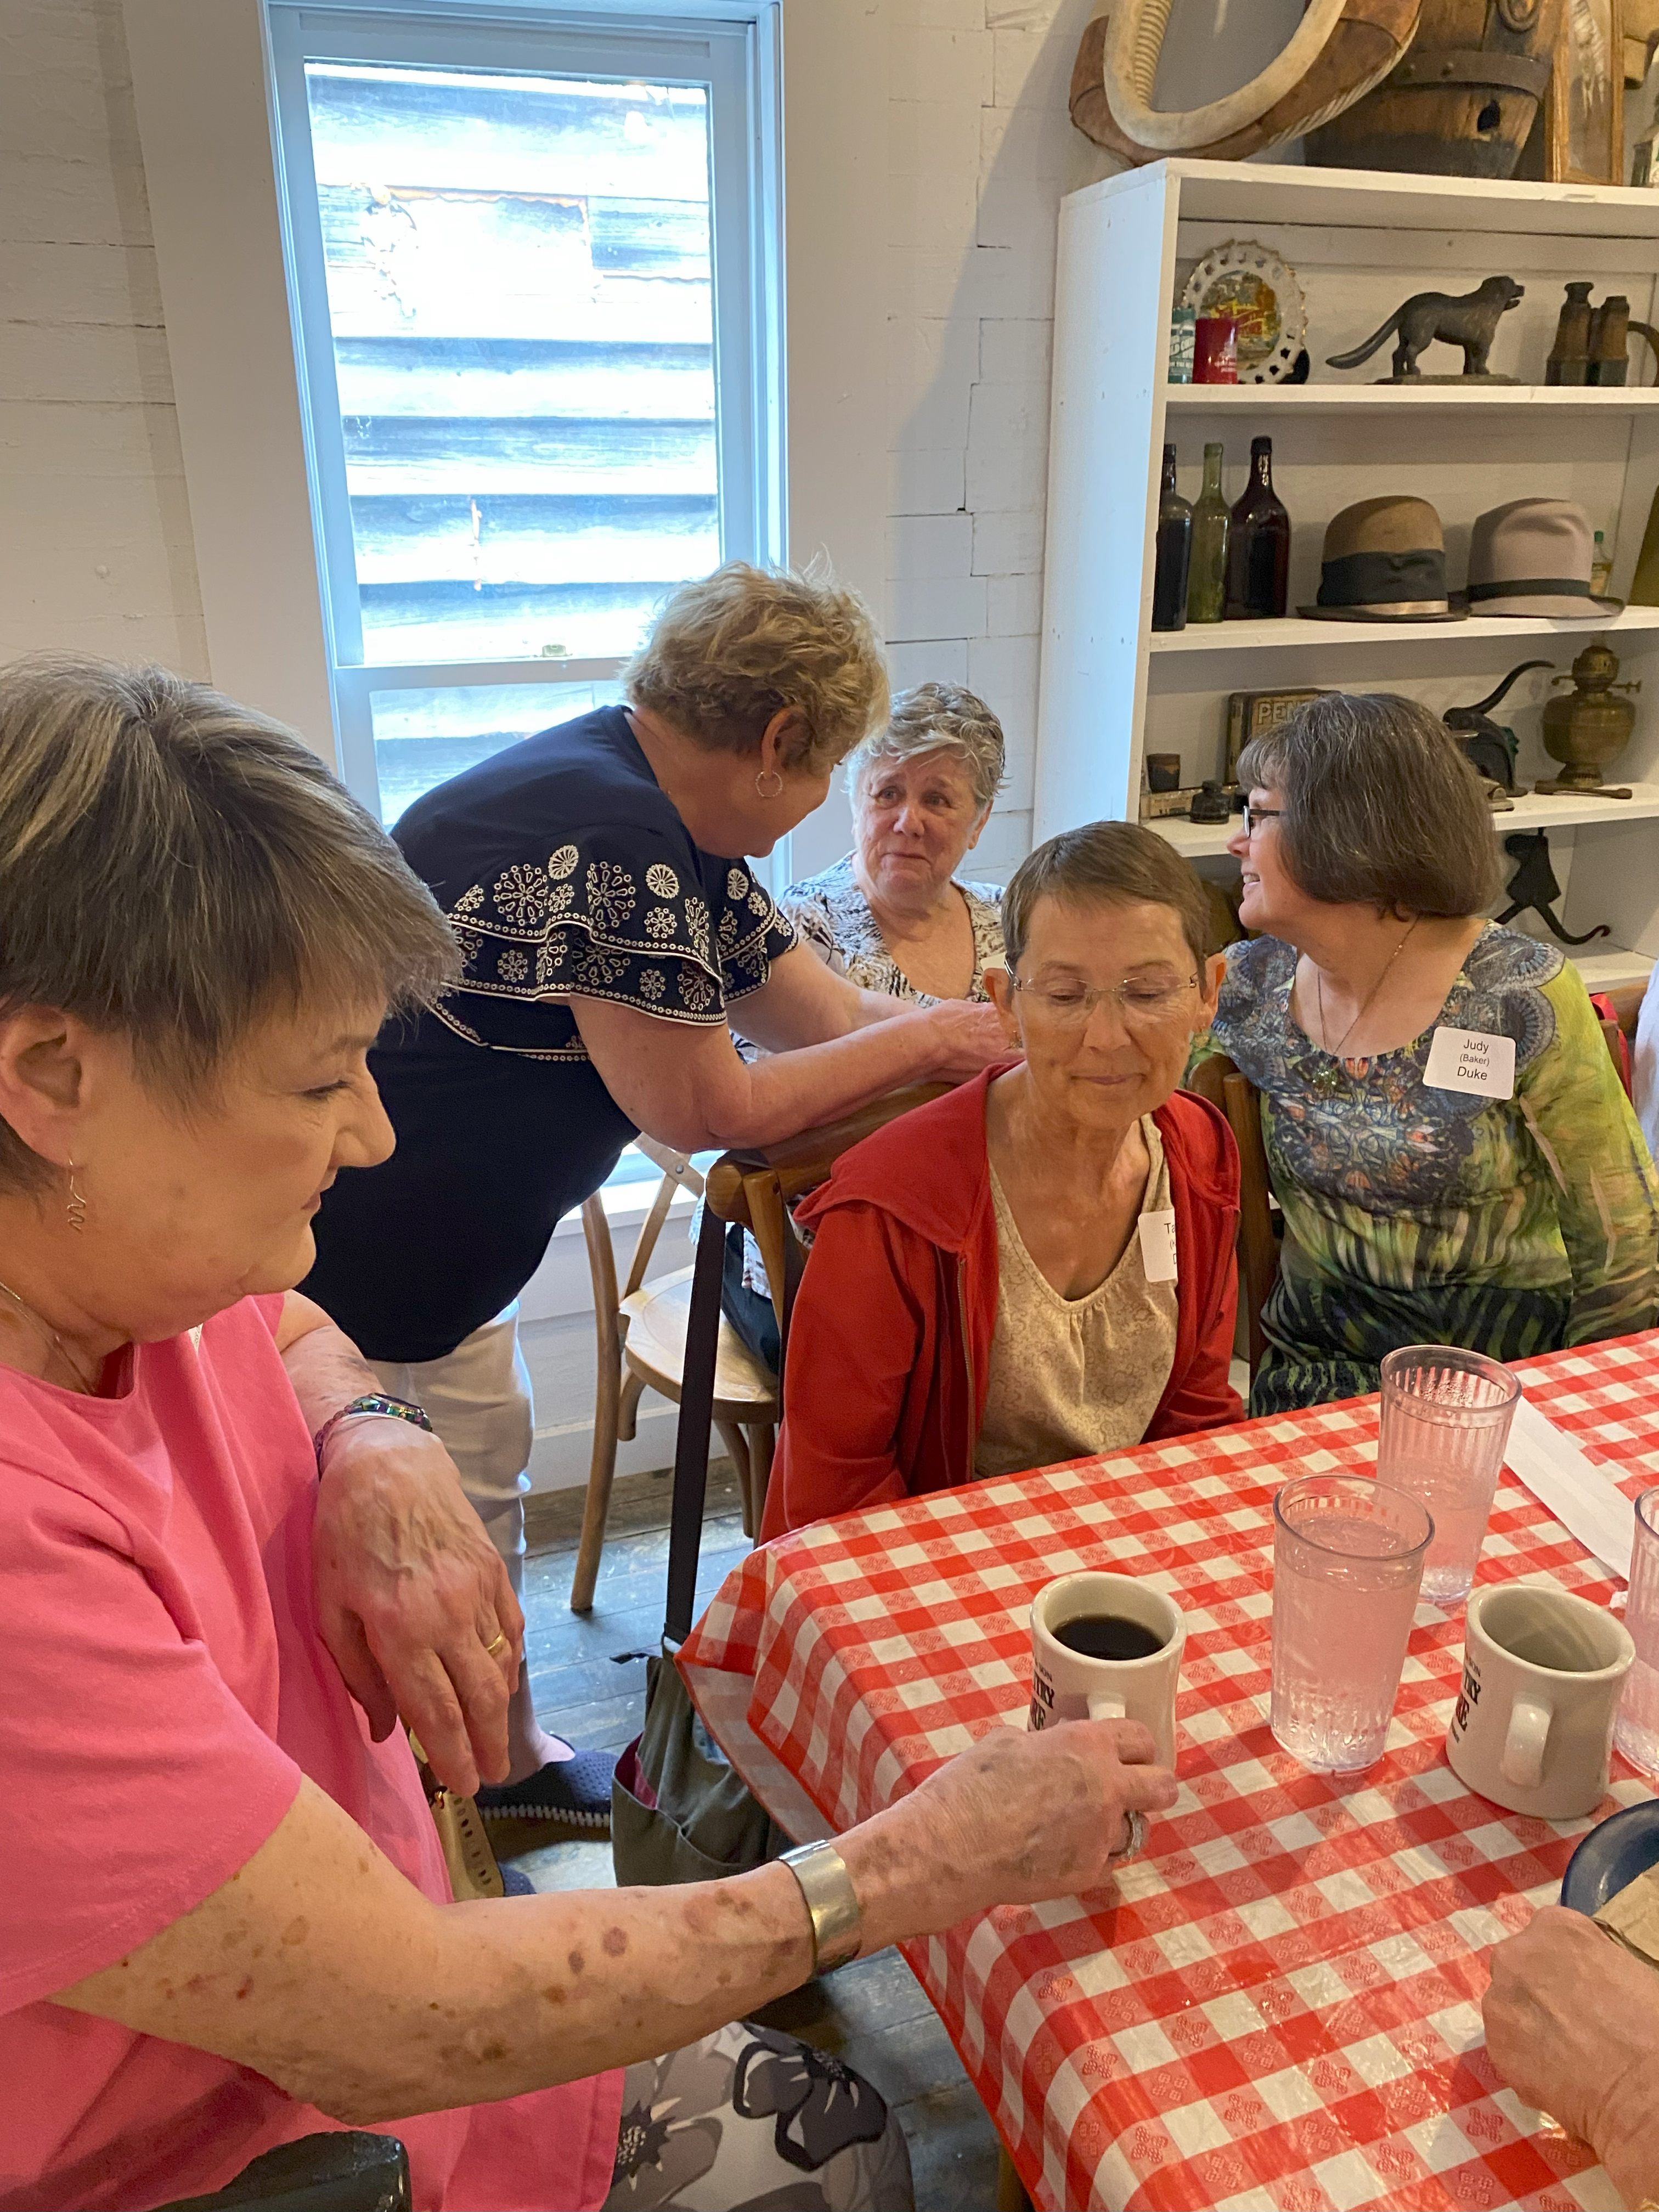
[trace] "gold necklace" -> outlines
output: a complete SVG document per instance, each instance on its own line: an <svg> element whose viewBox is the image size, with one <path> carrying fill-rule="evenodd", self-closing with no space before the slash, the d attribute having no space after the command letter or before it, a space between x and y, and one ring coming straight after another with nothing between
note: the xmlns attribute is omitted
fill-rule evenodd
<svg viewBox="0 0 1659 2212"><path fill-rule="evenodd" d="M1328 1064L1315 1072L1312 1084L1322 1095L1331 1096L1340 1089L1346 1079L1342 1057L1343 1048L1376 998L1394 965L1417 927L1420 917L1415 918L1394 950L1375 984L1334 1048L1330 1047L1322 994L1322 972L1315 963L1316 995L1319 1012L1322 1048L1328 1054Z"/></svg>
<svg viewBox="0 0 1659 2212"><path fill-rule="evenodd" d="M9 1285L0 1280L0 1293L9 1298L24 1317L51 1346L76 1375L84 1395L95 1395L95 1377L89 1376L59 1334Z"/></svg>

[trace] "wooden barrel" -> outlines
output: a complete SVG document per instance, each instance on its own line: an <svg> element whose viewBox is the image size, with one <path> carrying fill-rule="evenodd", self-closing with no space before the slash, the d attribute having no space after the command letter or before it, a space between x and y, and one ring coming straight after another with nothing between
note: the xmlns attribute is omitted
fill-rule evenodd
<svg viewBox="0 0 1659 2212"><path fill-rule="evenodd" d="M1561 31L1563 0L1424 0L1417 36L1404 59L1382 84L1306 139L1307 160L1323 165L1499 179L1512 177L1549 82L1554 46Z"/></svg>

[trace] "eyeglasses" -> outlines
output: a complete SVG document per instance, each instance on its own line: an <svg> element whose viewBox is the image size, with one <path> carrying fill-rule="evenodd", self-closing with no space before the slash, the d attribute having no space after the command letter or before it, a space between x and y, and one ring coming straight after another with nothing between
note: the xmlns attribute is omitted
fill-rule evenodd
<svg viewBox="0 0 1659 2212"><path fill-rule="evenodd" d="M1150 1025L1171 1016L1180 1006L1188 990L1200 980L1194 973L1183 979L1171 981L1130 978L1112 986L1095 987L1069 981L1046 985L1010 975L1011 988L1027 996L1031 1010L1059 1026L1081 1029L1104 1000L1115 1000L1124 1021L1129 1026Z"/></svg>
<svg viewBox="0 0 1659 2212"><path fill-rule="evenodd" d="M1257 807L1246 799L1243 808L1243 830L1247 839L1252 836L1256 827L1267 822L1282 818L1284 810Z"/></svg>

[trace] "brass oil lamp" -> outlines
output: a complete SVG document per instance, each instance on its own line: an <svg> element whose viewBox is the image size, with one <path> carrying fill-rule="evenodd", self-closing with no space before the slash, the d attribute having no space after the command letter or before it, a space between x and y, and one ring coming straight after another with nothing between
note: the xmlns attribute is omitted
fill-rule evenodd
<svg viewBox="0 0 1659 2212"><path fill-rule="evenodd" d="M1636 709L1629 698L1613 696L1638 692L1641 683L1617 683L1620 663L1607 645L1597 640L1586 647L1573 661L1571 677L1556 676L1555 684L1572 684L1571 692L1547 701L1542 713L1542 743L1552 758L1562 764L1561 775L1536 784L1539 794L1591 796L1604 799L1629 799L1631 788L1607 787L1601 780L1602 770L1625 750L1632 733Z"/></svg>

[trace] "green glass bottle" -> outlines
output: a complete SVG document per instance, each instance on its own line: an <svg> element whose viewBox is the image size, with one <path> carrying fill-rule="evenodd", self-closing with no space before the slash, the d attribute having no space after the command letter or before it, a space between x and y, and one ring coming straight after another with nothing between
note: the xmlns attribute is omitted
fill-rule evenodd
<svg viewBox="0 0 1659 2212"><path fill-rule="evenodd" d="M1156 562L1151 628L1157 632L1179 630L1185 626L1193 509L1178 494L1176 477L1176 447L1170 442L1164 446L1162 488L1156 539Z"/></svg>
<svg viewBox="0 0 1659 2212"><path fill-rule="evenodd" d="M1205 445L1202 490L1193 511L1193 529L1187 605L1188 621L1194 623L1218 623L1224 619L1231 510L1222 491L1221 476L1224 450L1220 442Z"/></svg>

